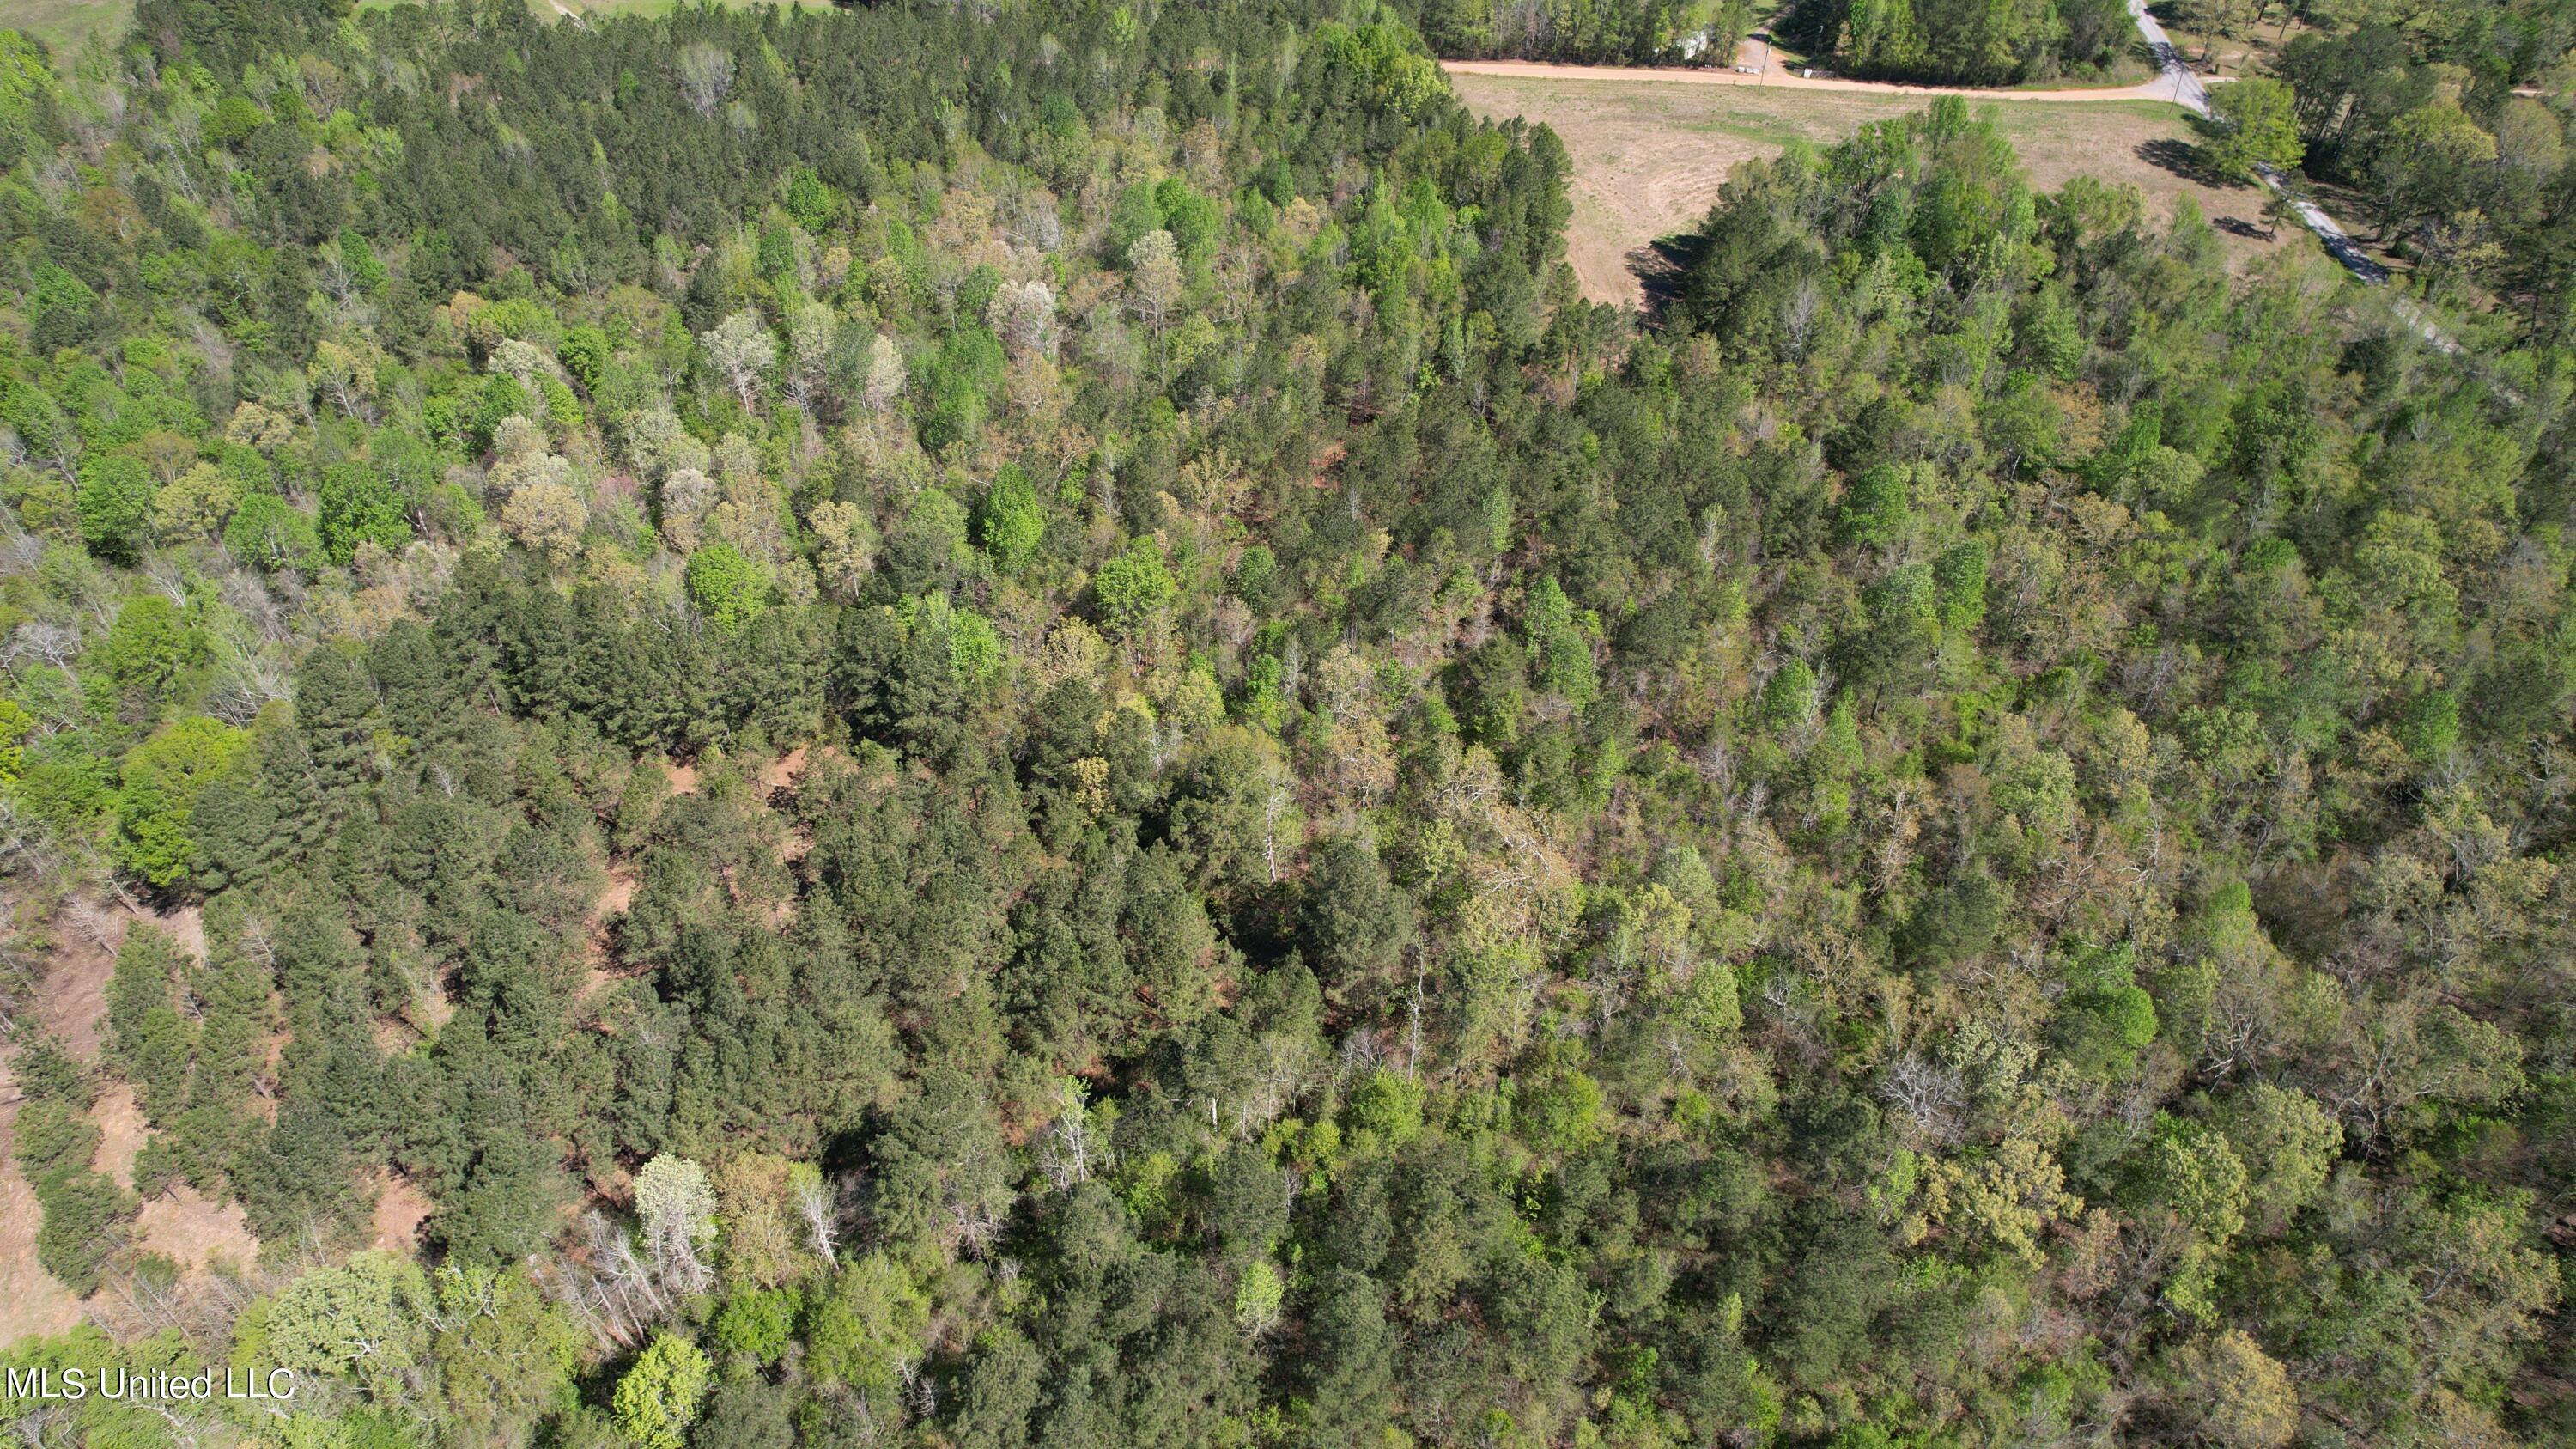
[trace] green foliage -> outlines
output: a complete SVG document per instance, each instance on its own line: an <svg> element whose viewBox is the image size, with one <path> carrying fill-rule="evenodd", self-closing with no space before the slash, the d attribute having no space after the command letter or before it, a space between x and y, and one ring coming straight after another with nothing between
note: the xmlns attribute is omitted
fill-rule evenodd
<svg viewBox="0 0 2576 1449"><path fill-rule="evenodd" d="M94 554L113 561L130 561L142 544L144 527L151 514L157 487L142 461L129 455L93 452L82 459L76 494L80 536Z"/></svg>
<svg viewBox="0 0 2576 1449"><path fill-rule="evenodd" d="M757 616L768 604L772 585L763 569L730 544L718 542L703 547L690 554L685 577L690 600L699 610L718 623L729 626L742 624Z"/></svg>
<svg viewBox="0 0 2576 1449"><path fill-rule="evenodd" d="M1005 465L996 476L977 515L977 538L999 573L1016 575L1035 554L1045 530L1047 516L1027 475L1015 465Z"/></svg>
<svg viewBox="0 0 2576 1449"><path fill-rule="evenodd" d="M111 1178L86 1167L59 1169L37 1185L42 1218L35 1237L36 1260L46 1273L76 1294L86 1296L100 1288L110 1264L125 1250L140 1203Z"/></svg>
<svg viewBox="0 0 2576 1449"><path fill-rule="evenodd" d="M786 1289L747 1289L734 1294L717 1313L711 1328L711 1341L721 1352L743 1356L762 1364L774 1363L783 1355L793 1338L798 1308L797 1296Z"/></svg>
<svg viewBox="0 0 2576 1449"><path fill-rule="evenodd" d="M265 1351L274 1364L297 1372L346 1380L380 1405L395 1406L407 1399L413 1378L429 1366L433 1304L428 1279L416 1264L387 1252L359 1254L343 1265L310 1270L278 1294L265 1314Z"/></svg>
<svg viewBox="0 0 2576 1449"><path fill-rule="evenodd" d="M1352 1087L1346 1115L1354 1144L1364 1150L1372 1147L1382 1151L1400 1149L1420 1134L1424 1126L1422 1096L1418 1085L1391 1070L1380 1068L1371 1071Z"/></svg>
<svg viewBox="0 0 2576 1449"><path fill-rule="evenodd" d="M810 231L820 231L830 221L839 199L833 188L810 167L798 167L791 176L782 203L799 225Z"/></svg>
<svg viewBox="0 0 2576 1449"><path fill-rule="evenodd" d="M1665 61L1751 25L1744 6L1427 4L1350 23L1326 6L893 6L587 17L143 1L117 65L60 83L1 57L0 501L11 511L0 781L17 939L0 959L0 1016L54 1020L33 966L77 965L124 918L92 1068L37 1031L9 1044L39 1266L126 1316L172 1302L167 1224L238 1209L284 1289L177 1337L44 1340L10 1359L294 1361L312 1381L290 1421L231 1404L179 1426L209 1442L742 1445L1995 1443L2104 1434L2182 1443L2563 1439L2550 1185L2569 1175L2562 774L2576 674L2565 508L2565 138L2539 21L2363 44L2321 12L2335 75L2283 60L2303 144L2386 211L2459 353L2289 255L2231 272L2204 224L2081 176L2043 193L1966 100L1732 170L1653 327L1584 303L1565 265L1572 160L1550 132L1466 116L1427 50ZM2100 3L1946 10L1922 0L1777 16L1844 64L2039 79L2094 64L2128 21ZM10 1405L56 1438L160 1444L158 1417ZM421 1207L415 1254L347 1252Z"/></svg>
<svg viewBox="0 0 2576 1449"><path fill-rule="evenodd" d="M27 1179L40 1187L81 1171L94 1159L102 1133L77 1104L57 1098L42 1098L27 1102L14 1125L15 1159Z"/></svg>
<svg viewBox="0 0 2576 1449"><path fill-rule="evenodd" d="M180 720L130 751L123 761L116 805L117 826L110 850L119 864L156 888L181 887L200 863L191 814L206 786L242 772L249 758L249 736L243 731L203 716Z"/></svg>
<svg viewBox="0 0 2576 1449"><path fill-rule="evenodd" d="M315 521L279 496L262 493L245 497L222 533L226 553L250 566L267 572L312 570L321 555L321 538Z"/></svg>
<svg viewBox="0 0 2576 1449"><path fill-rule="evenodd" d="M991 331L981 325L968 325L949 334L937 348L923 352L917 365L917 386L921 397L919 435L922 446L934 452L947 451L979 432L1000 388L1005 364L1004 348Z"/></svg>
<svg viewBox="0 0 2576 1449"><path fill-rule="evenodd" d="M181 607L165 595L156 593L131 597L119 607L96 654L97 665L124 696L147 713L158 708L178 683L183 670L195 661L201 642Z"/></svg>
<svg viewBox="0 0 2576 1449"><path fill-rule="evenodd" d="M690 1426L696 1421L708 1387L709 1365L705 1355L687 1340L667 1333L657 1335L618 1380L612 1404L618 1433L639 1449L682 1449Z"/></svg>
<svg viewBox="0 0 2576 1449"><path fill-rule="evenodd" d="M2210 121L2216 136L2207 149L2210 167L2226 175L2250 179L2259 171L2286 172L2296 169L2306 150L2296 119L2294 95L2290 86L2269 77L2249 76L2210 91Z"/></svg>
<svg viewBox="0 0 2576 1449"><path fill-rule="evenodd" d="M808 1297L802 1327L808 1347L807 1366L818 1378L876 1395L895 1392L928 1318L929 1303L900 1269L882 1254L873 1253L835 1273L826 1289Z"/></svg>
<svg viewBox="0 0 2576 1449"><path fill-rule="evenodd" d="M1837 527L1843 542L1870 547L1884 547L1904 537L1912 518L1907 482L1903 472L1894 466L1883 464L1865 471L1850 481Z"/></svg>
<svg viewBox="0 0 2576 1449"><path fill-rule="evenodd" d="M1861 74L1992 85L2046 77L2068 69L2105 65L2136 37L2121 7L2101 0L2030 0L2006 6L1969 5L1950 0L1840 0L1797 6L1786 32L1820 50L1831 50Z"/></svg>
<svg viewBox="0 0 2576 1449"><path fill-rule="evenodd" d="M2070 974L2075 980L2050 1019L2052 1044L2080 1072L2105 1079L2123 1077L2134 1068L2138 1054L2157 1038L2158 1022L2152 998L2134 982L2133 950L2126 945L2111 950L2080 949Z"/></svg>
<svg viewBox="0 0 2576 1449"><path fill-rule="evenodd" d="M1092 580L1092 594L1103 620L1122 633L1136 633L1170 604L1180 589L1167 567L1161 549L1146 539L1133 541L1126 550L1102 562Z"/></svg>
<svg viewBox="0 0 2576 1449"><path fill-rule="evenodd" d="M401 498L387 478L363 464L339 464L324 471L317 490L318 510L315 524L324 556L334 563L347 564L361 545L370 545L396 554L414 535Z"/></svg>
<svg viewBox="0 0 2576 1449"><path fill-rule="evenodd" d="M1990 555L1985 542L1971 539L1942 552L1932 566L1941 624L1945 629L1962 634L1973 633L1985 619Z"/></svg>

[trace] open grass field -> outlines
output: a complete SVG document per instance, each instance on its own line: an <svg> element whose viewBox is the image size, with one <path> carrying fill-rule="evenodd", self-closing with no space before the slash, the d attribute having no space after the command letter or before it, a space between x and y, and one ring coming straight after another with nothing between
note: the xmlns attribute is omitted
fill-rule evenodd
<svg viewBox="0 0 2576 1449"><path fill-rule="evenodd" d="M1450 82L1464 103L1481 116L1521 116L1553 127L1576 163L1569 254L1588 297L1632 303L1643 295L1635 267L1651 260L1650 244L1701 219L1734 164L1777 154L1795 143L1830 144L1865 122L1913 112L1926 104L1920 97L1862 92L1451 73ZM2241 260L2272 246L2259 236L2263 196L2252 186L2213 186L2185 173L2191 133L2178 107L2155 101L2053 102L2030 98L1994 107L2036 185L2051 189L2078 173L2139 185L2160 217L2184 194L2194 198Z"/></svg>
<svg viewBox="0 0 2576 1449"><path fill-rule="evenodd" d="M117 34L126 27L132 8L132 0L9 0L0 6L0 25L19 30L44 43L66 70L92 33Z"/></svg>

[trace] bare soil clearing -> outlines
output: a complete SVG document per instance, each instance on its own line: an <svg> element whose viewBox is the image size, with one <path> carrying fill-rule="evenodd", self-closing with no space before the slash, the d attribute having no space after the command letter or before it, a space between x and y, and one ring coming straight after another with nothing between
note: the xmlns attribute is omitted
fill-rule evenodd
<svg viewBox="0 0 2576 1449"><path fill-rule="evenodd" d="M408 1253L418 1249L420 1226L432 1212L432 1204L410 1179L379 1173L377 1194L371 1220L373 1235L370 1246L379 1250Z"/></svg>
<svg viewBox="0 0 2576 1449"><path fill-rule="evenodd" d="M1748 158L1775 156L1795 142L1829 146L1864 123L1920 111L1931 91L1853 83L1757 86L1723 71L1638 72L1603 68L1451 63L1450 82L1463 103L1481 117L1519 116L1552 126L1575 162L1568 255L1587 298L1614 303L1641 303L1640 270L1655 266L1651 243L1701 221L1733 166ZM2273 244L2258 234L2264 194L2252 186L2213 186L2181 170L2191 137L2180 110L2159 100L2083 99L2088 92L1974 92L1981 99L2062 102L1997 106L1998 124L2014 143L2034 184L2051 190L2079 173L2140 187L2159 222L2187 194L2218 227L2222 246L2239 266Z"/></svg>
<svg viewBox="0 0 2576 1449"><path fill-rule="evenodd" d="M259 1244L247 1227L246 1214L238 1204L213 1202L189 1187L181 1186L144 1204L135 1223L136 1241L147 1250L162 1253L175 1261L186 1276L198 1275L224 1265L245 1270L256 1262Z"/></svg>
<svg viewBox="0 0 2576 1449"><path fill-rule="evenodd" d="M81 1323L84 1314L77 1299L40 1268L34 1251L42 1213L32 1188L16 1165L14 1129L18 1111L17 1083L7 1059L0 1056L0 1347L27 1336L62 1332Z"/></svg>
<svg viewBox="0 0 2576 1449"><path fill-rule="evenodd" d="M77 903L54 926L54 951L33 1014L72 1054L86 1062L98 1061L104 1029L105 989L114 967L114 955L135 923L148 921L169 932L188 956L202 963L207 951L201 911L194 907L146 916L107 903ZM78 1324L86 1314L77 1299L43 1271L33 1249L42 1218L40 1205L13 1159L18 1095L7 1054L0 1054L0 1286L0 1346L29 1335L57 1333ZM181 1186L144 1203L133 1225L135 1246L167 1255L191 1278L224 1263L247 1267L259 1249L239 1206L213 1202ZM92 1165L129 1190L134 1186L134 1163L150 1134L131 1085L102 1081L91 1115L102 1136Z"/></svg>
<svg viewBox="0 0 2576 1449"><path fill-rule="evenodd" d="M581 994L586 998L609 988L624 976L615 969L611 928L616 919L628 909L640 887L640 877L634 862L614 861L607 868L607 882L590 915L585 935L584 959L586 975Z"/></svg>
<svg viewBox="0 0 2576 1449"><path fill-rule="evenodd" d="M80 1323L85 1314L78 1300L40 1267L34 1249L42 1218L41 1207L14 1158L19 1095L10 1053L0 1053L0 1286L0 1346L29 1335L61 1332ZM97 1060L105 1005L104 990L128 921L124 911L82 903L54 924L50 969L33 1005L37 1022L81 1061ZM141 1144L142 1125L128 1089L118 1088L126 1100L120 1115L103 1092L99 1115L103 1138L97 1160L112 1170L123 1169L129 1177L131 1160Z"/></svg>
<svg viewBox="0 0 2576 1449"><path fill-rule="evenodd" d="M74 1057L93 1064L99 1057L105 1009L105 989L131 918L121 909L77 902L52 923L53 948L48 971L33 1008L37 1020Z"/></svg>
<svg viewBox="0 0 2576 1449"><path fill-rule="evenodd" d="M134 1088L122 1083L106 1083L100 1088L91 1114L102 1135L93 1162L93 1167L130 1191L134 1185L134 1163L149 1135L149 1128L141 1112Z"/></svg>

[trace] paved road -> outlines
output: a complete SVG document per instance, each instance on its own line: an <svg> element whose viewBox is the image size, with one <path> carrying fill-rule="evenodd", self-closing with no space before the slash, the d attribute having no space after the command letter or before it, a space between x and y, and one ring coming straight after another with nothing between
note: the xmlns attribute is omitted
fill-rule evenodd
<svg viewBox="0 0 2576 1449"><path fill-rule="evenodd" d="M2145 0L2128 0L2128 8L2163 76L2154 85L2166 98L2206 117L2210 112L2208 85L2187 64L2158 21L2147 10ZM2337 223L2310 200L2295 197L2293 205L2301 220L2316 234L2330 253L2365 283L2382 284L2389 278L2385 269L2367 255ZM2285 190L2284 178L2269 166L2257 168L2265 185L2277 193ZM2427 337L2446 350L2456 351L2456 345L2428 326Z"/></svg>
<svg viewBox="0 0 2576 1449"><path fill-rule="evenodd" d="M2148 11L2145 0L2128 0L2128 9L2159 68L2161 79L2150 84L2162 97L2204 115L2210 110L2206 85L2184 60L2161 26Z"/></svg>

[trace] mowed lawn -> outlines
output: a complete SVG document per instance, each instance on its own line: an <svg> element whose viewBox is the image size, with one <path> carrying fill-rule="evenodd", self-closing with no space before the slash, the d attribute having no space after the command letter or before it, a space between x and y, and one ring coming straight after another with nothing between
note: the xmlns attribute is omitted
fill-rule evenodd
<svg viewBox="0 0 2576 1449"><path fill-rule="evenodd" d="M1611 302L1637 302L1642 292L1635 269L1653 241L1691 227L1706 215L1730 169L1744 159L1774 156L1797 141L1829 146L1864 123L1921 110L1925 98L1870 93L1452 73L1449 82L1470 110L1496 119L1516 115L1552 126L1566 145L1575 167L1569 255L1587 296ZM2181 196L2191 196L2241 263L2272 245L2297 244L2295 231L2273 244L2252 233L2260 228L2264 195L2252 186L2210 186L2158 163L2182 155L2193 136L2178 106L2148 101L2046 102L2025 99L1991 106L2036 185L2050 190L2079 173L2137 185L2149 198L2151 214L2163 219Z"/></svg>

